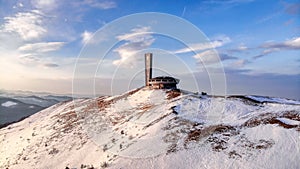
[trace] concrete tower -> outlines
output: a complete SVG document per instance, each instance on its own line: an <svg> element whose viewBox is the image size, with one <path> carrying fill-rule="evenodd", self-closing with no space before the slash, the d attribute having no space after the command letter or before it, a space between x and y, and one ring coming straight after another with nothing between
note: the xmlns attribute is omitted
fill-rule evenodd
<svg viewBox="0 0 300 169"><path fill-rule="evenodd" d="M149 81L152 77L152 53L146 53L145 56L145 86L149 86Z"/></svg>

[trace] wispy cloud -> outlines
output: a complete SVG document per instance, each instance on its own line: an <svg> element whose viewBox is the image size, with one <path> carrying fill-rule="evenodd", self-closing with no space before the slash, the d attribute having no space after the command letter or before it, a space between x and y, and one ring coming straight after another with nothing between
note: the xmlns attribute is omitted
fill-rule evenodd
<svg viewBox="0 0 300 169"><path fill-rule="evenodd" d="M15 61L18 64L24 67L37 68L52 68L59 67L59 65L55 63L54 59L50 57L44 56L43 54L39 53L26 53L18 56ZM42 56L44 57L41 57Z"/></svg>
<svg viewBox="0 0 300 169"><path fill-rule="evenodd" d="M295 19L290 19L284 22L285 27L286 26L293 24L295 21Z"/></svg>
<svg viewBox="0 0 300 169"><path fill-rule="evenodd" d="M230 64L230 67L233 68L241 68L245 66L246 64L251 63L251 62L245 59L238 59L236 60Z"/></svg>
<svg viewBox="0 0 300 169"><path fill-rule="evenodd" d="M59 50L65 43L66 42L42 42L38 43L32 43L26 44L18 48L19 51L26 52L32 52L41 53L53 51Z"/></svg>
<svg viewBox="0 0 300 169"><path fill-rule="evenodd" d="M93 33L92 32L84 31L81 35L82 39L82 43L84 44L89 43L93 43L91 38L92 38Z"/></svg>
<svg viewBox="0 0 300 169"><path fill-rule="evenodd" d="M62 6L74 7L76 7L71 9L76 11L77 10L81 11L83 10L82 7L88 7L95 8L99 9L104 10L115 8L117 7L117 3L115 1L111 0L75 0L69 1L51 0L30 0L33 7L35 7L35 8L45 12L53 12L54 10L61 9Z"/></svg>
<svg viewBox="0 0 300 169"><path fill-rule="evenodd" d="M259 20L255 23L260 24L270 21L275 18L281 15L282 12L281 11L277 11L277 12L271 14L263 17L259 19Z"/></svg>
<svg viewBox="0 0 300 169"><path fill-rule="evenodd" d="M182 17L184 17L186 10L186 6L184 6L181 16Z"/></svg>
<svg viewBox="0 0 300 169"><path fill-rule="evenodd" d="M149 26L145 27L140 27L142 26L135 28L132 29L130 33L123 34L116 37L119 41L126 40L124 41L138 42L143 41L141 40L152 38L152 36L148 34L151 30L151 28Z"/></svg>
<svg viewBox="0 0 300 169"><path fill-rule="evenodd" d="M115 8L117 7L117 3L113 1L107 0L98 1L96 0L84 0L83 3L95 8L104 9L102 10Z"/></svg>
<svg viewBox="0 0 300 169"><path fill-rule="evenodd" d="M197 63L210 64L218 63L218 62L226 60L233 60L237 59L236 57L225 54L224 53L218 54L217 51L213 50L206 50L206 51L199 53L193 56L193 58L195 58L197 62Z"/></svg>
<svg viewBox="0 0 300 169"><path fill-rule="evenodd" d="M220 41L215 41L213 42L200 43L187 45L190 47L180 49L173 52L173 53L178 54L192 52L197 52L197 51L209 49L218 47L223 45L224 44Z"/></svg>
<svg viewBox="0 0 300 169"><path fill-rule="evenodd" d="M212 64L217 63L221 61L233 59L237 59L236 57L228 55L229 54L223 53L218 54L218 52L213 48L216 48L224 46L226 44L231 42L231 40L228 36L224 35L218 35L220 36L216 36L212 41L208 42L194 44L190 44L187 46L189 47L183 48L172 52L175 54L189 53L190 52L197 53L192 57L197 60L195 61L198 63L208 64Z"/></svg>
<svg viewBox="0 0 300 169"><path fill-rule="evenodd" d="M232 41L231 40L228 36L226 36L222 35L224 36L219 36L217 39L213 40L210 42L199 43L193 44L189 44L188 47L177 50L172 53L177 54L192 52L195 52L204 50L209 49L220 47Z"/></svg>
<svg viewBox="0 0 300 169"><path fill-rule="evenodd" d="M19 55L18 59L19 63L24 64L22 65L27 65L31 66L31 63L35 63L40 62L40 58L38 57L37 56L35 53L27 53Z"/></svg>
<svg viewBox="0 0 300 169"><path fill-rule="evenodd" d="M31 3L34 7L43 11L49 11L54 9L57 8L58 5L60 1L56 0L31 0Z"/></svg>
<svg viewBox="0 0 300 169"><path fill-rule="evenodd" d="M258 47L264 49L260 54L253 57L255 59L262 57L271 53L280 51L285 50L296 50L300 49L300 37L298 37L282 42L266 42Z"/></svg>
<svg viewBox="0 0 300 169"><path fill-rule="evenodd" d="M232 54L233 53L238 53L245 52L254 48L250 48L243 43L242 43L237 46L237 47L225 50L227 51L227 52Z"/></svg>
<svg viewBox="0 0 300 169"><path fill-rule="evenodd" d="M277 48L275 49L286 50L291 50L300 49L300 37L298 37L282 42L268 42L260 46L263 48L269 49L273 49Z"/></svg>
<svg viewBox="0 0 300 169"><path fill-rule="evenodd" d="M139 51L147 48L152 45L155 40L155 39L150 33L150 27L139 27L131 30L131 32L126 34L120 35L116 37L119 41L125 41L125 43L119 47L114 50L114 51L118 53L120 57L120 59L114 60L113 63L115 65L119 65L123 67L131 68L135 66L136 62L140 60L135 54Z"/></svg>
<svg viewBox="0 0 300 169"><path fill-rule="evenodd" d="M223 4L221 5L228 4L233 4L246 3L254 1L255 0L207 0L203 1L206 3L217 4Z"/></svg>
<svg viewBox="0 0 300 169"><path fill-rule="evenodd" d="M42 66L51 68L55 67L59 67L59 65L54 63L46 63Z"/></svg>
<svg viewBox="0 0 300 169"><path fill-rule="evenodd" d="M87 44L92 45L90 44L97 45L98 43L98 46L100 42L106 41L110 39L109 35L110 37L109 33L101 35L102 36L98 36L92 37L94 36L94 32L92 32L85 30L86 31L82 32L80 36L81 36L81 43L83 44Z"/></svg>
<svg viewBox="0 0 300 169"><path fill-rule="evenodd" d="M299 15L300 13L300 4L299 2L297 3L286 3L284 4L285 8L285 12L292 15Z"/></svg>
<svg viewBox="0 0 300 169"><path fill-rule="evenodd" d="M55 63L54 63L56 59L52 57L47 56L46 52L56 51L60 49L65 45L65 42L42 42L38 43L31 43L25 44L19 47L17 51L18 53L19 51L19 55L17 58L18 63L22 65L31 67L35 67L52 68L59 67L59 65Z"/></svg>
<svg viewBox="0 0 300 169"><path fill-rule="evenodd" d="M13 6L13 9L19 8L23 8L24 6L24 4L20 2L18 3L17 4Z"/></svg>
<svg viewBox="0 0 300 169"><path fill-rule="evenodd" d="M29 12L20 12L14 15L15 16L4 17L4 22L2 31L12 33L16 33L24 40L29 40L38 39L40 38L47 33L47 29L43 26L43 19L42 14L40 11L36 10L32 10Z"/></svg>

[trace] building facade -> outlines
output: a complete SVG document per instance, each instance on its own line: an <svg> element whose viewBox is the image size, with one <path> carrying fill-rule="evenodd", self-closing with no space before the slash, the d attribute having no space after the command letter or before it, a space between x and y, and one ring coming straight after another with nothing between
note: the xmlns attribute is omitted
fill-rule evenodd
<svg viewBox="0 0 300 169"><path fill-rule="evenodd" d="M161 76L153 78L152 77L152 60L153 56L152 53L146 53L145 56L145 86L147 86L153 89L177 89L177 84L179 83L179 79L177 79L172 77L166 76Z"/></svg>

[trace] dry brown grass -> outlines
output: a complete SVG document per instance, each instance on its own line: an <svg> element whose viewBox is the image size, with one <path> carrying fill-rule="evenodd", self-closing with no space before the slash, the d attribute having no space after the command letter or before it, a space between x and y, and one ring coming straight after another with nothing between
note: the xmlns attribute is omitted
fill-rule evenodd
<svg viewBox="0 0 300 169"><path fill-rule="evenodd" d="M275 114L271 113L267 113L259 115L250 119L243 124L243 127L255 127L264 124L276 124L281 127L288 129L293 128L298 128L295 130L299 131L299 125L292 125L284 123L277 119L278 118L286 118L291 120L300 121L300 114L294 111L288 111L290 112L286 112L280 115Z"/></svg>
<svg viewBox="0 0 300 169"><path fill-rule="evenodd" d="M58 123L60 124L58 125L60 130L65 133L69 132L76 124L78 121L78 117L75 111L74 110L70 110L66 113L60 114L58 114L52 117L56 117L58 119L57 122Z"/></svg>
<svg viewBox="0 0 300 169"><path fill-rule="evenodd" d="M140 110L144 110L145 111L149 110L155 106L152 104L145 104L137 108Z"/></svg>
<svg viewBox="0 0 300 169"><path fill-rule="evenodd" d="M175 90L171 90L166 92L167 94L167 99L170 100L177 97L181 95L181 93L179 89L173 89Z"/></svg>
<svg viewBox="0 0 300 169"><path fill-rule="evenodd" d="M185 142L184 146L186 147L189 142L194 141L198 141L201 139L205 138L209 137L206 141L211 142L217 143L217 144L214 148L214 149L219 150L219 149L223 149L225 148L221 145L226 142L222 139L217 138L219 137L214 137L212 135L214 134L218 134L223 136L225 137L229 137L233 135L237 135L239 133L235 127L226 125L215 125L213 126L209 126L194 130L190 131L188 134L186 140L185 138ZM212 137L210 137L208 136L212 136Z"/></svg>

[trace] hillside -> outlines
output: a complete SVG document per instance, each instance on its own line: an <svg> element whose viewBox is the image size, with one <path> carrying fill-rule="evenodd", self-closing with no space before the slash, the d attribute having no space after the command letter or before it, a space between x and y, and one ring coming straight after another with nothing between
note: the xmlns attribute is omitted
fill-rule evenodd
<svg viewBox="0 0 300 169"><path fill-rule="evenodd" d="M174 168L300 168L299 162L300 156L299 150L300 116L300 102L286 99L255 96L231 96L226 98L200 95L178 90L152 90L145 88L140 88L121 95L109 97L101 97L93 99L79 99L59 103L37 113L22 121L0 129L0 168L67 168L87 168L91 167L100 168Z"/></svg>

